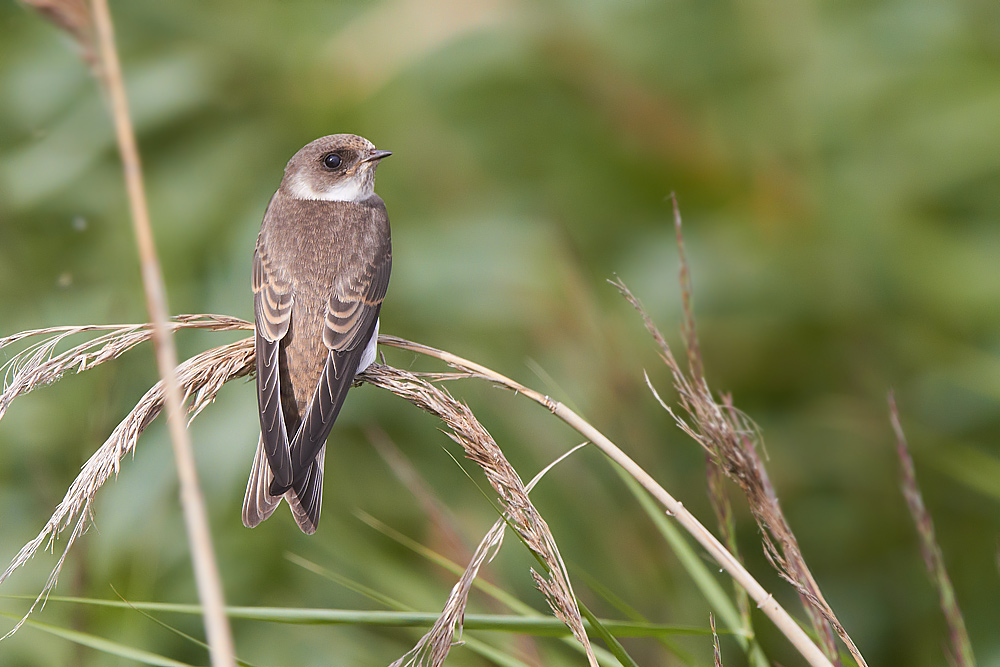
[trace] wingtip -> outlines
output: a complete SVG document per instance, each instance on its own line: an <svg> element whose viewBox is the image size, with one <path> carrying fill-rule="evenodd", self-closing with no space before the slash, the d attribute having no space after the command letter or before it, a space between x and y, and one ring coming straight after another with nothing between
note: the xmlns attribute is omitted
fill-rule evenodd
<svg viewBox="0 0 1000 667"><path fill-rule="evenodd" d="M290 508L293 517L300 530L307 535L312 535L317 531L319 519L319 507L311 512L303 506L300 500L293 490L289 490L284 496Z"/></svg>
<svg viewBox="0 0 1000 667"><path fill-rule="evenodd" d="M268 518L281 502L282 494L269 494L269 487L272 482L270 468L267 463L262 438L259 442L249 477L242 510L242 523L248 528L254 528Z"/></svg>
<svg viewBox="0 0 1000 667"><path fill-rule="evenodd" d="M298 526L303 533L307 535L311 535L316 532L318 527L318 523L313 523L307 518L302 520L296 515L296 522Z"/></svg>

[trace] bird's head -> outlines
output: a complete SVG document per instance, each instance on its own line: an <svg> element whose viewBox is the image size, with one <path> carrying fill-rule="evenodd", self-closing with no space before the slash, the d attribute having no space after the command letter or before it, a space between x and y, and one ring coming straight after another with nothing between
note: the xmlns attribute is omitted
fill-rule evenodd
<svg viewBox="0 0 1000 667"><path fill-rule="evenodd" d="M380 159L391 155L391 151L379 150L367 139L352 134L337 134L316 139L299 150L286 165L282 186L291 196L298 199L336 201L362 201L374 193L374 174Z"/></svg>

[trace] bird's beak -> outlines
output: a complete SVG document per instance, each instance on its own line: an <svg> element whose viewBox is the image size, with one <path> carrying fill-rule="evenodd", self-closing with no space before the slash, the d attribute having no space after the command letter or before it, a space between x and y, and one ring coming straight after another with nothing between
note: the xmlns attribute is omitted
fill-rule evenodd
<svg viewBox="0 0 1000 667"><path fill-rule="evenodd" d="M376 162L393 154L391 151L384 150L372 149L366 157L362 158L361 162Z"/></svg>

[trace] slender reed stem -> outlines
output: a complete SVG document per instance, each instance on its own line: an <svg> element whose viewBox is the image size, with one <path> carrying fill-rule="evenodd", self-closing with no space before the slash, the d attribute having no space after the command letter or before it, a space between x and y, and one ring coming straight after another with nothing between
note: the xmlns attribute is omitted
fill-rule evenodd
<svg viewBox="0 0 1000 667"><path fill-rule="evenodd" d="M227 667L233 665L234 651L217 564L215 559L204 502L198 480L190 441L184 420L183 403L176 376L177 356L171 332L167 325L168 316L165 289L151 228L142 177L140 160L128 108L122 73L115 46L112 21L106 0L92 0L91 6L96 30L102 78L108 94L121 158L139 255L146 301L154 327L154 342L158 367L166 388L166 411L178 472L181 498L200 599L205 610L205 625L213 667Z"/></svg>

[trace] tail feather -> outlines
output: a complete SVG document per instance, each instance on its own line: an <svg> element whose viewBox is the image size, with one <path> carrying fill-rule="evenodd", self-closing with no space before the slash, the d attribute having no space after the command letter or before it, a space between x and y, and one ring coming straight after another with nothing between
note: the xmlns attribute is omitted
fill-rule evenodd
<svg viewBox="0 0 1000 667"><path fill-rule="evenodd" d="M269 518L284 498L289 504L293 516L301 531L307 534L314 534L317 528L322 504L323 470L325 455L325 444L319 451L313 463L303 478L294 482L292 486L281 495L273 495L268 491L274 477L266 458L263 442L259 442L249 477L243 506L242 519L246 527L253 528Z"/></svg>
<svg viewBox="0 0 1000 667"><path fill-rule="evenodd" d="M281 496L273 496L267 491L273 478L273 474L267 461L262 439L260 439L248 481L243 507L242 516L243 524L249 528L255 527L268 518L281 502Z"/></svg>
<svg viewBox="0 0 1000 667"><path fill-rule="evenodd" d="M312 534L317 530L322 502L323 472L326 445L324 444L318 452L313 463L304 477L293 482L292 488L285 492L284 497L291 509L293 517L303 533Z"/></svg>

